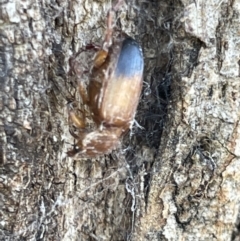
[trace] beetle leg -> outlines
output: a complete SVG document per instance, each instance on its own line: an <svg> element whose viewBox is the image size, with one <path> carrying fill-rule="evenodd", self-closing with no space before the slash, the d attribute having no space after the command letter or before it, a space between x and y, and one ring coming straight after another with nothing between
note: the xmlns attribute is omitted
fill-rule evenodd
<svg viewBox="0 0 240 241"><path fill-rule="evenodd" d="M69 66L70 68L68 73L70 74L68 75L78 75L78 76L82 74L82 72L79 67L80 65L80 64L76 59L78 55L84 51L85 50L80 49L82 50L79 51L71 57L69 59Z"/></svg>
<svg viewBox="0 0 240 241"><path fill-rule="evenodd" d="M83 102L83 104L87 104L89 100L88 95L86 88L86 87L83 81L79 80L78 83L78 89Z"/></svg>
<svg viewBox="0 0 240 241"><path fill-rule="evenodd" d="M76 155L76 154L80 152L80 150L78 144L74 144L73 147L74 148L69 151L67 151L67 155L70 157L72 157Z"/></svg>
<svg viewBox="0 0 240 241"><path fill-rule="evenodd" d="M113 30L114 26L113 21L115 13L120 8L124 1L125 0L118 0L116 4L108 11L107 18L107 29L105 34L105 38L104 40L102 49L107 52L108 52L109 47L112 45L112 38Z"/></svg>
<svg viewBox="0 0 240 241"><path fill-rule="evenodd" d="M73 112L75 111L69 110L69 117L73 123L76 127L81 129L85 128L85 117L83 113L83 118L80 117Z"/></svg>
<svg viewBox="0 0 240 241"><path fill-rule="evenodd" d="M113 19L114 11L113 10L109 10L107 17L107 28L104 41L103 44L103 45L102 49L107 52L108 52L109 47L112 45L112 40L113 26L112 21L113 23Z"/></svg>
<svg viewBox="0 0 240 241"><path fill-rule="evenodd" d="M114 4L116 5L112 7L112 9L113 11L117 11L121 6L123 4L124 0L118 0L116 4Z"/></svg>
<svg viewBox="0 0 240 241"><path fill-rule="evenodd" d="M82 72L79 67L80 65L80 63L76 60L79 55L84 52L87 51L93 50L94 51L98 51L102 48L98 45L94 44L90 43L91 44L87 44L84 48L82 48L69 59L69 67L70 65L69 74L72 75L76 75L80 76L80 75L85 72Z"/></svg>
<svg viewBox="0 0 240 241"><path fill-rule="evenodd" d="M108 11L107 18L107 29L105 34L105 38L103 43L103 47L102 47L107 53L109 48L112 44L112 35L114 26L113 24L113 20L116 10L120 7L115 7L119 4L118 3Z"/></svg>
<svg viewBox="0 0 240 241"><path fill-rule="evenodd" d="M108 52L104 50L99 50L101 51L98 51L94 59L94 67L96 68L100 68L102 65L106 60L108 53Z"/></svg>
<svg viewBox="0 0 240 241"><path fill-rule="evenodd" d="M82 74L87 72L89 71L84 71L82 72L79 67L80 64L74 59L72 60L69 60L69 62L71 61L70 70L69 69L69 74L76 74L77 76L77 78L78 90L82 99L83 103L83 104L87 104L88 102L88 96L85 84L84 83L80 78Z"/></svg>
<svg viewBox="0 0 240 241"><path fill-rule="evenodd" d="M79 135L76 134L72 131L74 130L69 129L69 133L77 140L79 139ZM76 144L73 145L76 146Z"/></svg>

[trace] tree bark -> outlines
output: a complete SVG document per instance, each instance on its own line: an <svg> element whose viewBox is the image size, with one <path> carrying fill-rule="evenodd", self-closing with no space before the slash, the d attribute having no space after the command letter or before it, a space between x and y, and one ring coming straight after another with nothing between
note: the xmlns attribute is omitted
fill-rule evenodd
<svg viewBox="0 0 240 241"><path fill-rule="evenodd" d="M69 158L66 153L75 142L69 132L68 104L74 101L78 109L84 110L77 88L77 76L70 76L69 60L75 53L88 44L101 45L103 40L106 27L107 12L112 6L111 2L93 1L14 1L3 1L0 5L0 77L1 81L0 110L1 123L0 194L0 240L160 240L239 240L239 170L240 143L239 106L240 6L238 1L220 0L202 1L172 0L137 2L131 1L121 7L117 13L116 31L121 31L136 39L142 46L145 60L144 85L136 117L137 123L123 139L120 148L105 156L93 159ZM94 52L90 50L82 53L77 60L83 79L87 78Z"/></svg>

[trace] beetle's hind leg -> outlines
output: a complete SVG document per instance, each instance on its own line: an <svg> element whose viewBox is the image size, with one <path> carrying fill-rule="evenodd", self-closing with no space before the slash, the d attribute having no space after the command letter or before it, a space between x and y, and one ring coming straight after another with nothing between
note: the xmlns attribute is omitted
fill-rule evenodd
<svg viewBox="0 0 240 241"><path fill-rule="evenodd" d="M85 126L85 116L84 112L81 111L82 116L77 115L72 109L72 108L69 104L68 109L69 107L68 113L69 111L69 122L70 122L77 128L77 132L75 134L76 128L74 131L74 127L72 125L69 125L73 127L70 127L69 130L70 134L72 135L75 140L74 139L73 149L69 150L67 153L68 156L72 157L74 156L81 151L81 140L85 137L86 133Z"/></svg>
<svg viewBox="0 0 240 241"><path fill-rule="evenodd" d="M81 117L74 112L72 108L72 104L69 104L68 107L69 121L73 123L78 129L84 129L86 127L85 122L85 115L83 111L81 111L82 117Z"/></svg>
<svg viewBox="0 0 240 241"><path fill-rule="evenodd" d="M82 101L85 106L86 103L87 105L89 100L87 91L85 82L84 82L80 80L78 80L78 90L80 94Z"/></svg>

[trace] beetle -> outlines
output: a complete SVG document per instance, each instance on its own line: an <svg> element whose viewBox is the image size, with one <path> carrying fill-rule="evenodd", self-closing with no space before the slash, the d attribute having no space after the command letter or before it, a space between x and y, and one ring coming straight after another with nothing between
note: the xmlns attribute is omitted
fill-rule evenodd
<svg viewBox="0 0 240 241"><path fill-rule="evenodd" d="M108 13L108 25L102 47L97 53L94 59L91 71L87 91L80 80L78 85L80 94L83 100L84 104L88 105L93 120L96 125L96 130L85 132L85 118L81 118L75 114L73 110L68 111L70 119L79 130L79 134L71 133L76 140L77 138L77 143L73 150L68 151L68 156L74 156L78 153L81 157L97 157L109 153L120 144L120 138L132 125L135 115L141 92L143 79L143 72L144 64L142 51L140 45L132 38L126 35L113 38L112 15L115 10L114 8Z"/></svg>

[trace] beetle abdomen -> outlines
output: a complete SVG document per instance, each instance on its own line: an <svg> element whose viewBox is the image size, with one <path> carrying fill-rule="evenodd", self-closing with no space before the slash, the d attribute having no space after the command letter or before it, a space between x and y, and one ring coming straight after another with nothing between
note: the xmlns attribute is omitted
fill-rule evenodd
<svg viewBox="0 0 240 241"><path fill-rule="evenodd" d="M143 58L142 51L140 47L136 41L131 38L128 37L123 41L122 46L120 53L115 71L115 76L118 77L122 76L126 77L131 78L137 75L138 75L142 76L143 70Z"/></svg>
<svg viewBox="0 0 240 241"><path fill-rule="evenodd" d="M119 55L118 59L112 74L108 81L106 81L106 85L103 93L100 111L101 117L107 125L118 126L129 126L131 121L134 117L142 87L143 65L143 59L142 52L140 47L136 41L130 38L126 38L122 43L122 46Z"/></svg>

